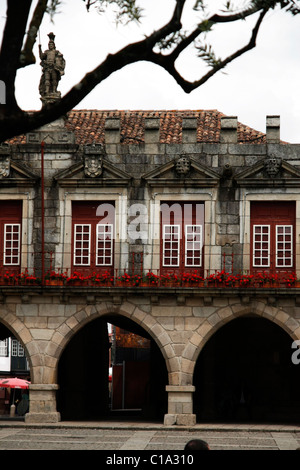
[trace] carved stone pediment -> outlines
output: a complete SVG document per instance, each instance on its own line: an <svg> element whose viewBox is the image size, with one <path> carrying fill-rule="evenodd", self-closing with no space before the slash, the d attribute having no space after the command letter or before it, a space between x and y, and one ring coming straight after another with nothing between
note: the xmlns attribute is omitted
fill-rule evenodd
<svg viewBox="0 0 300 470"><path fill-rule="evenodd" d="M11 159L11 152L9 146L4 145L0 145L0 186L8 186L12 187L14 186L18 187L22 186L26 187L33 186L37 181L40 178L20 163L16 162Z"/></svg>
<svg viewBox="0 0 300 470"><path fill-rule="evenodd" d="M83 160L58 173L54 178L60 186L67 187L73 187L118 186L127 186L131 180L131 176L113 165L105 159L103 151L98 153L92 152L85 152Z"/></svg>
<svg viewBox="0 0 300 470"><path fill-rule="evenodd" d="M239 186L245 187L254 186L262 186L266 187L275 186L282 186L286 187L290 186L299 186L300 182L300 171L292 165L279 157L273 155L269 155L251 167L235 175L235 180Z"/></svg>
<svg viewBox="0 0 300 470"><path fill-rule="evenodd" d="M182 155L175 158L169 162L143 175L142 178L146 181L149 186L155 186L176 187L185 186L210 187L215 186L219 183L220 176L208 167L200 164L186 155Z"/></svg>

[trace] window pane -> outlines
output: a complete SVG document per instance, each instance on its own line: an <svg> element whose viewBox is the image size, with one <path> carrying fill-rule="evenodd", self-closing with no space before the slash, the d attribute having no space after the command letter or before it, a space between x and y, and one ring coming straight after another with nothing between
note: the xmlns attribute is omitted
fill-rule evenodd
<svg viewBox="0 0 300 470"><path fill-rule="evenodd" d="M293 267L293 242L292 238L293 232L291 225L277 225L276 228L276 267Z"/></svg>
<svg viewBox="0 0 300 470"><path fill-rule="evenodd" d="M76 224L74 227L74 265L86 266L90 264L90 238L91 228L90 224Z"/></svg>
<svg viewBox="0 0 300 470"><path fill-rule="evenodd" d="M270 264L270 225L253 225L253 267L268 267Z"/></svg>
<svg viewBox="0 0 300 470"><path fill-rule="evenodd" d="M96 251L96 265L101 266L111 266L113 263L113 224L97 224L96 231L97 236Z"/></svg>
<svg viewBox="0 0 300 470"><path fill-rule="evenodd" d="M163 225L163 266L175 267L179 266L180 246L180 225Z"/></svg>
<svg viewBox="0 0 300 470"><path fill-rule="evenodd" d="M186 235L185 258L185 266L191 266L198 267L202 266L202 225L186 225L185 230Z"/></svg>
<svg viewBox="0 0 300 470"><path fill-rule="evenodd" d="M1 340L0 343L0 356L3 357L7 357L8 355L8 339L4 339L6 340Z"/></svg>
<svg viewBox="0 0 300 470"><path fill-rule="evenodd" d="M20 224L5 224L4 227L4 265L20 265Z"/></svg>

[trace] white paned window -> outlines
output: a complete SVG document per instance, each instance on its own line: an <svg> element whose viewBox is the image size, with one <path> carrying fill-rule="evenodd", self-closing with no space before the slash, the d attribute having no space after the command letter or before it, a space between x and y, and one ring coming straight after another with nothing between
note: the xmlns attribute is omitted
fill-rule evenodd
<svg viewBox="0 0 300 470"><path fill-rule="evenodd" d="M23 346L20 344L18 340L14 339L12 339L12 356L15 357L24 357L25 354Z"/></svg>
<svg viewBox="0 0 300 470"><path fill-rule="evenodd" d="M276 225L276 267L293 267L293 225Z"/></svg>
<svg viewBox="0 0 300 470"><path fill-rule="evenodd" d="M180 251L180 225L164 225L163 228L163 266L168 267L179 267Z"/></svg>
<svg viewBox="0 0 300 470"><path fill-rule="evenodd" d="M202 225L186 225L185 230L186 243L185 244L185 267L202 267Z"/></svg>
<svg viewBox="0 0 300 470"><path fill-rule="evenodd" d="M0 343L0 357L7 357L8 355L8 339L4 339L6 340L1 340Z"/></svg>
<svg viewBox="0 0 300 470"><path fill-rule="evenodd" d="M4 224L4 265L20 265L20 250L21 224Z"/></svg>
<svg viewBox="0 0 300 470"><path fill-rule="evenodd" d="M253 225L253 266L256 267L265 267L265 268L270 266L270 225Z"/></svg>
<svg viewBox="0 0 300 470"><path fill-rule="evenodd" d="M100 266L112 266L113 262L113 224L97 224L96 229L96 265Z"/></svg>
<svg viewBox="0 0 300 470"><path fill-rule="evenodd" d="M91 224L75 224L74 229L74 265L82 266L86 266L90 265L90 256L91 234Z"/></svg>

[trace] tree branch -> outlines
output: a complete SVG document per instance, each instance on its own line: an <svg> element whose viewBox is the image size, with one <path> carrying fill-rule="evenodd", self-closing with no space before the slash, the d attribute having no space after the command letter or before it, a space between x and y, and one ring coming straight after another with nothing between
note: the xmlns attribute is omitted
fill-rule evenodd
<svg viewBox="0 0 300 470"><path fill-rule="evenodd" d="M202 85L207 81L215 74L220 70L223 69L231 62L256 46L256 40L260 26L267 12L268 11L262 11L253 30L249 43L245 46L226 58L220 62L198 80L191 82L184 79L178 72L175 67L174 58L172 53L168 56L164 56L161 54L153 53L150 61L164 68L176 81L185 92L189 93L195 89Z"/></svg>
<svg viewBox="0 0 300 470"><path fill-rule="evenodd" d="M109 54L105 60L92 71L86 74L80 82L76 85L59 101L44 107L39 111L31 113L24 112L18 108L14 95L14 83L17 69L20 64L19 59L31 2L30 0L8 0L8 8L7 21L4 34L4 40L0 54L0 80L10 79L9 92L9 105L0 105L0 143L11 137L28 132L57 119L72 109L96 87L113 73L123 68L127 65L142 61L147 61L163 67L177 82L185 92L189 93L200 86L229 63L245 53L255 47L258 31L265 15L269 8L273 8L277 1L271 0L265 2L253 1L251 8L240 13L228 15L212 15L209 20L212 24L236 21L251 15L262 9L262 4L265 5L252 32L251 38L248 44L223 60L218 62L210 71L199 79L193 82L184 79L177 71L175 67L175 62L180 53L184 51L204 30L202 23L188 36L183 39L168 56L154 52L154 48L163 40L180 31L182 27L181 18L187 0L177 0L170 21L141 41L128 45L114 54ZM36 28L40 25L45 9L46 0L39 0L30 25L31 32L24 47L24 61L30 61L30 55L36 36ZM19 9L19 15L15 15L16 3Z"/></svg>
<svg viewBox="0 0 300 470"><path fill-rule="evenodd" d="M47 8L48 0L39 0L34 11L27 35L27 38L23 49L20 55L20 62L19 67L25 67L29 65L34 64L36 61L35 57L32 51L36 40L38 31Z"/></svg>
<svg viewBox="0 0 300 470"><path fill-rule="evenodd" d="M17 71L19 65L20 53L24 37L31 4L31 0L8 0L7 5L7 18L3 36L0 54L0 79L5 83L6 89L6 113L16 112L21 113L21 111L17 104L15 97L15 89L14 85Z"/></svg>

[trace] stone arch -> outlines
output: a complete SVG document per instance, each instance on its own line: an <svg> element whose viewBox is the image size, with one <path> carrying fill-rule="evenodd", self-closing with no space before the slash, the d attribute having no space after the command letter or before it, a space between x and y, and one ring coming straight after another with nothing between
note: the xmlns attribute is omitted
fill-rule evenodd
<svg viewBox="0 0 300 470"><path fill-rule="evenodd" d="M173 348L171 339L169 335L158 321L152 316L133 304L127 303L117 305L113 305L109 303L103 303L99 304L87 305L78 310L59 326L52 337L51 346L51 355L55 362L55 375L57 378L57 366L62 353L69 342L74 336L78 332L86 325L95 319L111 315L118 315L123 316L133 321L143 328L151 337L156 343L160 350L165 361L168 372L171 377L173 373L177 373L179 369L179 365Z"/></svg>
<svg viewBox="0 0 300 470"><path fill-rule="evenodd" d="M269 304L267 300L254 301L244 304L240 302L229 305L225 307L217 308L204 320L194 332L189 341L182 355L183 366L185 371L187 384L192 384L195 364L203 348L216 331L229 322L239 317L249 315L253 315L267 319L275 323L285 331L286 331L293 340L300 339L300 324L299 320L292 317L285 312L283 308L276 307Z"/></svg>
<svg viewBox="0 0 300 470"><path fill-rule="evenodd" d="M31 381L34 382L35 378L34 371L34 362L33 357L36 356L37 350L36 346L30 331L19 318L6 307L6 310L4 310L4 305L0 312L0 321L20 342L25 349L30 368L31 377Z"/></svg>
<svg viewBox="0 0 300 470"><path fill-rule="evenodd" d="M134 390L135 385L138 395L136 399L142 412L148 414L153 406L153 413L160 413L167 408L167 401L166 386L168 382L168 365L173 361L168 361L169 345L171 341L161 325L153 317L136 306L127 302L119 305L114 305L107 303L89 305L82 306L57 329L56 334L60 331L60 342L52 352L55 360L56 382L59 391L57 395L57 409L64 419L88 419L92 416L110 415L108 389L105 384L107 379L108 355L108 338L106 330L106 322L118 325L118 318L122 328L134 331L143 336L140 329L144 330L146 338L152 338L152 344L149 349L149 356L145 359L144 376L141 369L141 383L145 385L143 388L132 380L128 389ZM85 398L93 395L83 377L93 374L94 370L99 371L94 381L97 386L98 394L95 400L85 400ZM138 360L135 366L135 360L128 357L128 374L132 374L134 370L139 370ZM115 397L122 388L118 382L118 365L114 371L116 379ZM157 370L161 371L158 378L155 374ZM75 374L74 364L79 365ZM140 328L134 328L133 323L138 324ZM81 382L77 380L79 376L83 378ZM134 398L130 391L128 397ZM157 397L163 397L162 401Z"/></svg>

